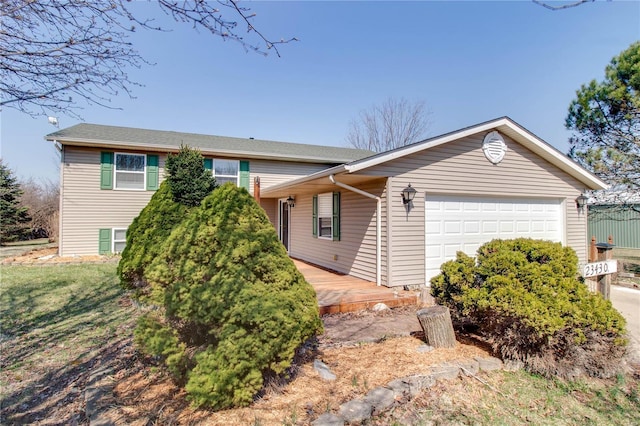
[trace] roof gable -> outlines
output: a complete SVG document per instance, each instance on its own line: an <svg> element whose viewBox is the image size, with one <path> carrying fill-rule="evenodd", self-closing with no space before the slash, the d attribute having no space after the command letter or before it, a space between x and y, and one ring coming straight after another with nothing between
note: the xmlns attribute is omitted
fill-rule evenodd
<svg viewBox="0 0 640 426"><path fill-rule="evenodd" d="M46 140L57 141L63 144L95 147L100 148L140 149L162 151L177 151L182 144L199 149L204 155L223 155L247 158L258 158L333 164L345 163L372 155L371 151L339 147L312 145L245 138L228 137L187 133L101 125L83 123L57 131L46 136Z"/></svg>
<svg viewBox="0 0 640 426"><path fill-rule="evenodd" d="M345 170L349 173L354 173L422 151L426 150L479 133L497 130L575 178L585 184L588 189L602 189L609 186L604 182L559 151L507 117L503 117L422 141L345 164Z"/></svg>

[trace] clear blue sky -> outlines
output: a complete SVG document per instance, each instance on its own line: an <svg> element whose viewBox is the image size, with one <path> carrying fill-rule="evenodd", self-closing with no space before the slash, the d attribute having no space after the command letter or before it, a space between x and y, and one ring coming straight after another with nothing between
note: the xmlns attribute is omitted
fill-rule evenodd
<svg viewBox="0 0 640 426"><path fill-rule="evenodd" d="M568 132L563 128L567 109L579 86L593 79L602 80L605 67L612 58L640 38L640 1L602 1L553 12L525 0L505 2L246 2L257 14L254 25L273 39L295 36L300 40L280 47L282 58L246 53L240 45L194 31L187 25L171 24L172 33L140 31L131 39L141 54L156 65L130 70L131 79L145 85L135 89L133 101L125 96L113 99L112 105L122 110L87 107L80 112L85 122L325 145L344 146L349 121L365 109L390 97L425 100L431 112L430 137L491 119L507 115L564 153L568 151ZM1 114L2 157L20 178L58 179L57 157L54 148L42 138L55 130L44 116L36 119L6 107ZM141 13L158 14L156 5L142 1L135 6ZM61 129L77 124L78 120L59 115Z"/></svg>

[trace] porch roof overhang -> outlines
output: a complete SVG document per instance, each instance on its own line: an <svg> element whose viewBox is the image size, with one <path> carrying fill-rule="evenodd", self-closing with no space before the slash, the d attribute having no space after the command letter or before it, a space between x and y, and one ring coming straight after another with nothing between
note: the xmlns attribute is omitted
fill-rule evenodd
<svg viewBox="0 0 640 426"><path fill-rule="evenodd" d="M337 180L348 185L357 186L366 182L382 179L385 177L372 175L356 174L351 173L346 169L347 165L343 164L319 172L262 189L261 194L261 198L285 198L291 195L330 192L336 190L336 185L331 182L329 176L335 176Z"/></svg>

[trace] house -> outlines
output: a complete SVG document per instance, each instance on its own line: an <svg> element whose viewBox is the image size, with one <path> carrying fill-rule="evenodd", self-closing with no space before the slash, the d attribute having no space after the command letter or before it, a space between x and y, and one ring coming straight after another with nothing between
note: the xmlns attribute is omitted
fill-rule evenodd
<svg viewBox="0 0 640 426"><path fill-rule="evenodd" d="M428 284L443 262L454 257L459 250L473 255L480 245L495 238L531 237L558 241L575 249L581 262L587 262L587 213L575 200L586 191L605 188L605 183L506 116L380 154L347 149L111 127L82 124L48 135L46 139L60 143L63 154L61 204L61 254L95 254L101 244L115 252L122 248L126 227L145 204L162 177L165 153L177 150L181 143L201 149L217 178L235 180L255 194L253 182L260 178L260 202L274 225L290 255L317 265L387 286L416 286Z"/></svg>

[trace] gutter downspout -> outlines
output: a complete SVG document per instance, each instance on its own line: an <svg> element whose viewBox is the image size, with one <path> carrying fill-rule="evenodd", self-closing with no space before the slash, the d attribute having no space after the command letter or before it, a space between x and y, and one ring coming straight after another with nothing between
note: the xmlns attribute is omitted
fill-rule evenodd
<svg viewBox="0 0 640 426"><path fill-rule="evenodd" d="M333 174L329 175L329 180L334 184L340 187L377 201L376 218L376 285L381 287L381 208L381 198L372 194L340 182L336 181Z"/></svg>

